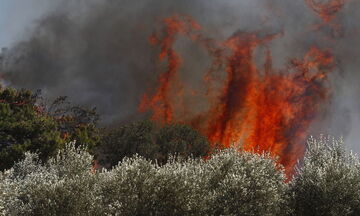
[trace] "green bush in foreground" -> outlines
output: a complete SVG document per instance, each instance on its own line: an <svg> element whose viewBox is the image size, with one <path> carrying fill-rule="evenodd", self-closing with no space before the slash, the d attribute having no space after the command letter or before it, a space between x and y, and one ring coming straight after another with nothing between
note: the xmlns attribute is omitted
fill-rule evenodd
<svg viewBox="0 0 360 216"><path fill-rule="evenodd" d="M207 161L199 159L190 159L184 160L172 158L166 165L159 166L138 156L126 158L112 170L95 173L91 171L91 156L85 151L76 147L72 144L53 158L44 164L39 163L37 155L28 153L23 161L19 162L11 169L2 173L0 177L0 213L6 215L279 215L282 210L286 189L282 172L278 171L272 160L268 157L249 153L239 153L232 150L225 150L218 153Z"/></svg>
<svg viewBox="0 0 360 216"><path fill-rule="evenodd" d="M304 163L298 171L298 175L293 180L290 185L290 193L292 197L291 202L291 206L294 210L293 215L306 216L316 215L321 216L356 215L360 215L360 165L359 158L355 155L346 153L342 140L338 140L322 137L318 140L311 138L308 142L308 149L305 155Z"/></svg>

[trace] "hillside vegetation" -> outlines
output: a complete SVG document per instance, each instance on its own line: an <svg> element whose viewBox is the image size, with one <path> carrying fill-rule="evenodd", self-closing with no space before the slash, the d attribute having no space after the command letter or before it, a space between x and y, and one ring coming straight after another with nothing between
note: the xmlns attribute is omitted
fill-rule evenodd
<svg viewBox="0 0 360 216"><path fill-rule="evenodd" d="M92 168L92 156L83 148L70 144L45 163L41 163L37 154L26 153L25 159L17 163L10 169L0 174L0 211L2 215L335 215L360 215L360 164L357 157L345 152L341 141L321 138L309 140L309 144L303 164L292 181L286 184L284 174L269 156L237 151L230 149L220 151L207 160L202 159L170 157L168 162L161 166L139 156L126 157L112 169L95 172Z"/></svg>
<svg viewBox="0 0 360 216"><path fill-rule="evenodd" d="M26 90L17 90L9 88L0 88L0 215L164 215L228 215L261 216L284 215L295 216L328 215L332 216L345 215L360 215L360 161L356 155L346 152L342 140L327 137L309 138L304 159L298 163L296 172L291 180L287 179L282 168L270 154L265 152L261 154L232 149L224 149L209 153L211 149L208 140L189 126L178 124L158 125L150 121L141 121L113 127L107 130L100 129L97 124L98 118L95 110L71 105L63 96L48 105L39 95Z"/></svg>

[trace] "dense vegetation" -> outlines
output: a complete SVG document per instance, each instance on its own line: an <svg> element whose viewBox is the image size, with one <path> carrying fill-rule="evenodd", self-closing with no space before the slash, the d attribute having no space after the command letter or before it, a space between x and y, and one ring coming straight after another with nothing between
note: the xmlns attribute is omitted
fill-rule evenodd
<svg viewBox="0 0 360 216"><path fill-rule="evenodd" d="M359 215L360 201L360 164L358 158L345 152L341 141L322 138L318 140L310 140L304 163L291 183L285 183L285 176L269 156L237 151L229 149L215 153L209 160L171 157L166 164L160 166L139 156L125 157L114 169L95 172L92 169L92 156L83 148L70 144L45 163L41 163L37 154L27 153L25 159L17 163L10 169L0 174L0 213L4 215L335 215Z"/></svg>
<svg viewBox="0 0 360 216"><path fill-rule="evenodd" d="M101 155L99 159L101 164L106 167L112 167L116 165L125 157L129 157L135 154L137 154L153 161L157 161L160 165L166 162L169 154L185 157L185 158L190 156L197 157L206 156L209 151L209 144L206 138L201 135L189 126L178 124L171 124L160 127L153 122L146 120L116 127L104 133L105 134L101 144L98 149L99 155Z"/></svg>
<svg viewBox="0 0 360 216"><path fill-rule="evenodd" d="M342 140L336 140L332 138L321 137L319 140L311 139L308 141L309 147L305 156L304 163L298 171L298 173L290 184L290 192L291 196L290 205L294 211L293 215L305 216L310 215L317 215L321 216L332 215L360 215L360 162L358 156L351 153L346 152L343 145Z"/></svg>
<svg viewBox="0 0 360 216"><path fill-rule="evenodd" d="M43 102L39 96L29 91L4 88L0 90L0 166L0 215L246 215L301 215L360 215L360 162L357 156L345 151L342 140L331 139L327 137L310 138L304 159L298 166L297 172L291 181L287 182L282 168L268 155L225 149L214 153L206 159L202 156L208 155L209 145L206 139L190 127L178 124L159 126L150 121L142 121L120 126L104 131L97 129L97 116L95 110L91 110L69 104L64 97L59 98L49 105ZM94 170L94 154L107 169Z"/></svg>
<svg viewBox="0 0 360 216"><path fill-rule="evenodd" d="M267 215L280 214L284 208L287 186L284 182L284 175L277 170L272 160L265 155L259 155L248 153L241 153L230 150L221 151L207 161L200 159L181 159L171 158L169 162L162 166L157 165L139 156L124 159L111 170L93 173L91 169L92 157L85 150L69 145L56 156L44 164L40 163L37 154L27 153L26 158L7 171L2 174L0 184L0 203L2 213L6 215Z"/></svg>
<svg viewBox="0 0 360 216"><path fill-rule="evenodd" d="M17 161L23 158L25 151L38 152L40 159L45 161L50 157L56 155L58 149L62 149L66 143L76 139L77 144L85 146L91 152L98 143L100 136L99 131L96 126L98 118L95 111L77 106L72 106L67 102L65 97L60 97L50 104L45 104L39 94L26 90L17 90L10 88L2 88L0 85L0 170L8 169Z"/></svg>
<svg viewBox="0 0 360 216"><path fill-rule="evenodd" d="M204 156L208 153L209 147L207 140L196 131L186 125L172 124L161 127L150 121L140 121L138 122L111 128L110 130L101 130L97 127L99 118L95 110L73 105L68 102L65 97L60 97L49 104L41 98L40 94L25 90L16 90L12 88L0 88L0 170L8 169L16 162L23 158L26 151L34 152L38 152L40 160L45 161L50 157L55 155L57 151L65 147L66 143L76 140L76 144L84 146L89 152L96 155L103 166L108 167L114 166L126 156L131 156L136 153L148 159L155 160L159 163L166 163L168 154L178 154L185 157L192 156L197 157Z"/></svg>

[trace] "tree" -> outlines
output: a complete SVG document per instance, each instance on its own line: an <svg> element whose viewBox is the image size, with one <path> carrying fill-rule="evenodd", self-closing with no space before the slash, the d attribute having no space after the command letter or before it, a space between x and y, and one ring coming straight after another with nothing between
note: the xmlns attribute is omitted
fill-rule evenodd
<svg viewBox="0 0 360 216"><path fill-rule="evenodd" d="M42 102L41 105L42 108L46 114L52 116L58 124L58 129L61 133L63 138L68 142L71 141L76 140L77 145L81 145L86 147L89 152L94 153L95 147L99 144L100 140L100 132L97 125L99 118L95 108L90 109L85 107L74 105L69 102L65 96L61 96L57 98L48 106L47 103ZM43 102L42 98L39 99Z"/></svg>
<svg viewBox="0 0 360 216"><path fill-rule="evenodd" d="M347 153L344 148L342 140L337 140L332 138L322 137L318 139L311 138L308 142L308 147L302 167L298 169L298 173L290 184L290 193L292 198L290 203L293 210L293 215L303 216L320 215L360 215L360 163L359 158L355 155Z"/></svg>
<svg viewBox="0 0 360 216"><path fill-rule="evenodd" d="M83 147L75 147L75 143L69 143L54 156L46 162L40 160L38 154L34 153L26 152L24 160L19 161L10 169L0 174L0 215L105 215L101 212L101 206L98 205L100 197L97 196L97 189L98 175L91 172L91 165L93 158Z"/></svg>
<svg viewBox="0 0 360 216"><path fill-rule="evenodd" d="M168 163L160 166L139 156L124 159L112 169L93 173L91 169L92 156L84 149L73 144L69 144L54 157L44 163L40 163L37 154L27 153L25 159L17 163L9 170L0 173L0 215L130 215L260 215L269 216L286 214L286 206L284 209L286 186L284 173L278 169L274 161L267 156L232 150L225 150L215 153L209 160L189 158L185 160L176 157L169 159Z"/></svg>
<svg viewBox="0 0 360 216"><path fill-rule="evenodd" d="M58 149L63 148L64 144L72 140L77 140L78 144L86 144L90 151L98 141L99 136L95 124L97 122L82 121L80 109L72 108L66 112L60 113L58 111L50 112L42 102L39 92L35 93L28 90L16 90L12 88L6 88L0 87L0 170L8 169L17 161L24 157L24 152L29 151L34 152L38 152L41 160L45 161L56 153ZM57 100L53 104L54 110L60 110ZM87 112L83 108L82 112Z"/></svg>
<svg viewBox="0 0 360 216"><path fill-rule="evenodd" d="M194 129L187 125L179 124L169 124L159 130L159 131L156 135L156 143L159 147L159 153L157 160L161 163L166 162L169 154L177 154L178 156L189 157L187 156L199 157L207 155L210 149L207 139Z"/></svg>
<svg viewBox="0 0 360 216"><path fill-rule="evenodd" d="M148 159L156 160L160 163L165 163L169 154L177 154L184 157L192 156L197 157L205 156L209 150L209 145L207 139L189 126L185 125L175 124L166 125L163 127L157 126L154 122L146 120L120 126L105 133L103 142L99 149L100 163L108 167L114 166L126 156L130 157L136 153Z"/></svg>
<svg viewBox="0 0 360 216"><path fill-rule="evenodd" d="M286 215L289 210L286 205L287 198L286 194L288 187L285 182L285 176L282 168L277 165L269 154L259 154L250 152L240 151L233 149L226 149L213 154L209 160L204 165L204 172L198 176L202 179L203 190L208 192L203 195L207 207L202 215L266 215L270 216L275 215Z"/></svg>

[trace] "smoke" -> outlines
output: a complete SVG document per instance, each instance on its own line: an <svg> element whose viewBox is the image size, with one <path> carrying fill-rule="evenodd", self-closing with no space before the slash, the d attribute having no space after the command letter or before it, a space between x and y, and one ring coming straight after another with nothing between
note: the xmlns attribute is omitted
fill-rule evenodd
<svg viewBox="0 0 360 216"><path fill-rule="evenodd" d="M333 98L326 108L318 123L314 125L314 131L346 136L353 144L357 140L360 122L360 103L358 99L360 74L358 70L360 63L356 59L360 56L359 41L360 23L356 22L359 18L360 3L353 1L348 2L333 21L341 25L340 32L335 31L331 25L324 25L314 30L315 26L323 21L302 1L272 0L248 0L244 1L230 0L225 1L219 0L172 0L133 1L129 0L79 0L73 1L57 0L48 5L44 14L20 40L3 53L1 73L8 84L19 88L42 89L45 95L51 98L61 95L68 95L72 101L84 105L97 107L105 123L140 118L137 108L141 97L146 91L155 85L159 69L157 62L157 49L149 45L148 38L157 27L161 19L176 14L185 14L191 16L204 27L204 31L216 39L223 40L237 31L255 31L266 34L285 32L282 37L273 41L269 45L273 53L274 67L283 67L289 57L297 57L303 55L310 46L315 44L321 47L333 49L338 63L337 73L332 74L331 86L333 94ZM196 48L192 48L191 44L179 42L177 46L183 54L185 63L181 71L188 80L198 76L202 68L208 67L209 61L202 51Z"/></svg>

